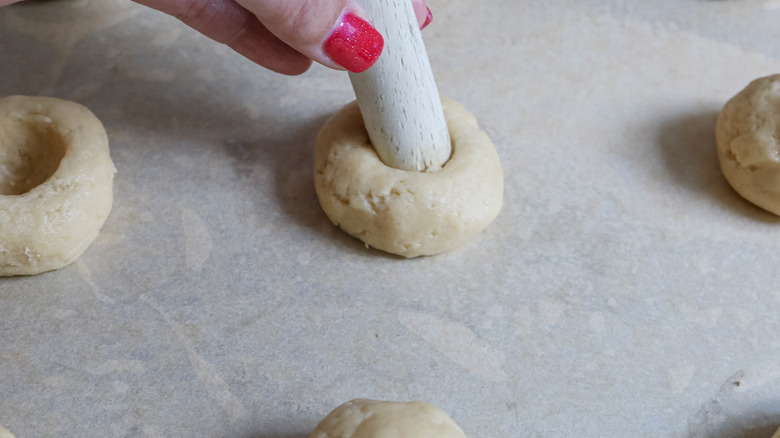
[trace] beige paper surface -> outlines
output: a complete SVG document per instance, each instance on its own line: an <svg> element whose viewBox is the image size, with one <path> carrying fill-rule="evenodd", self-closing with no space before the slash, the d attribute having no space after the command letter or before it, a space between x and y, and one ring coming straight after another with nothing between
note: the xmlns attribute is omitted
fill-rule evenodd
<svg viewBox="0 0 780 438"><path fill-rule="evenodd" d="M299 78L272 74L162 14L119 0L74 0L25 3L0 9L0 94L52 95L86 104L106 125L117 170L113 211L94 245L71 267L34 277L0 279L0 419L19 437L55 436L304 438L330 409L351 398L428 401L444 409L471 437L566 436L769 437L780 424L780 292L778 288L780 220L739 199L720 175L715 152L714 123L721 105L754 78L780 71L780 9L769 1L429 0L435 19L423 34L440 91L464 104L493 139L505 170L505 208L481 238L452 253L406 261L368 249L332 226L317 205L311 172L313 139L326 118L354 97L346 74L316 66Z"/></svg>

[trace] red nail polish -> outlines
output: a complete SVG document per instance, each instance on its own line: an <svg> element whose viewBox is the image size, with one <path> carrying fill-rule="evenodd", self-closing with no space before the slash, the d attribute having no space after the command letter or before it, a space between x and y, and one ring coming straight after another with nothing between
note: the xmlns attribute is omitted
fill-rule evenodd
<svg viewBox="0 0 780 438"><path fill-rule="evenodd" d="M425 20L423 24L420 28L420 30L422 30L426 28L431 22L433 19L433 15L430 9L429 8L425 8L427 9L427 15Z"/></svg>
<svg viewBox="0 0 780 438"><path fill-rule="evenodd" d="M375 63L382 51L384 45L383 36L369 23L350 11L346 11L342 16L323 44L324 51L333 61L352 72L357 73L364 71Z"/></svg>

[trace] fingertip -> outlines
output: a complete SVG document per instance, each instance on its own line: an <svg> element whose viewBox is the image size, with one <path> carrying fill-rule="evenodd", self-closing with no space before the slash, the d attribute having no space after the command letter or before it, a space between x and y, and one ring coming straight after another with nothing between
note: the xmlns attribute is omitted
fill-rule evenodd
<svg viewBox="0 0 780 438"><path fill-rule="evenodd" d="M322 44L322 51L328 56L329 60L354 73L359 73L371 67L378 59L384 47L384 40L381 34L368 22L350 10L346 9Z"/></svg>
<svg viewBox="0 0 780 438"><path fill-rule="evenodd" d="M302 74L309 70L313 63L311 59L304 57L300 61L288 63L284 66L283 70L279 71L275 70L279 73L291 76L297 76Z"/></svg>
<svg viewBox="0 0 780 438"><path fill-rule="evenodd" d="M433 19L433 15L429 8L428 10L427 8L427 14L424 22L421 26L420 29L422 30L426 28L432 21Z"/></svg>
<svg viewBox="0 0 780 438"><path fill-rule="evenodd" d="M425 0L412 0L413 7L418 24L421 30L425 28L429 24L432 19L432 14L430 10L427 6Z"/></svg>
<svg viewBox="0 0 780 438"><path fill-rule="evenodd" d="M275 72L282 74L293 76L299 75L307 71L312 64L312 60L291 48L275 38L260 38L248 36L248 37L235 41L229 45L232 49L255 63Z"/></svg>

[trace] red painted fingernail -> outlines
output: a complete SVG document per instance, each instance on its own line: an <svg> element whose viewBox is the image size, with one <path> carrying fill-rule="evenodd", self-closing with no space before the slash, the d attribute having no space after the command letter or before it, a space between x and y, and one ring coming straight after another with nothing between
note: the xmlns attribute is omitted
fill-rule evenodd
<svg viewBox="0 0 780 438"><path fill-rule="evenodd" d="M427 9L427 15L425 20L423 24L420 28L420 30L422 30L426 28L431 22L433 19L433 15L430 9L429 8L425 8Z"/></svg>
<svg viewBox="0 0 780 438"><path fill-rule="evenodd" d="M352 72L358 73L366 70L375 63L382 51L384 45L383 36L369 23L350 11L346 11L342 16L323 44L323 50L333 61Z"/></svg>

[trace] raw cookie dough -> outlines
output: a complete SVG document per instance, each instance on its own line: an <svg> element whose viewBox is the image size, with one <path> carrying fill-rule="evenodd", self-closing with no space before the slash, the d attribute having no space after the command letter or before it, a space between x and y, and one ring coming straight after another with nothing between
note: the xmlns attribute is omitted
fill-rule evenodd
<svg viewBox="0 0 780 438"><path fill-rule="evenodd" d="M13 434L2 426L1 424L0 426L0 438L15 438Z"/></svg>
<svg viewBox="0 0 780 438"><path fill-rule="evenodd" d="M107 135L101 123L88 109L74 102L44 97L14 96L0 99L0 276L36 274L68 265L81 255L94 240L110 211L113 199L112 188L115 169L109 154Z"/></svg>
<svg viewBox="0 0 780 438"><path fill-rule="evenodd" d="M442 410L428 403L417 401L405 403L401 402L379 401L364 399L355 399L341 405L325 417L316 427L308 438L382 438L386 437L399 438L466 438L465 434L457 424Z"/></svg>
<svg viewBox="0 0 780 438"><path fill-rule="evenodd" d="M328 121L317 136L314 155L314 175L316 192L323 209L332 222L351 235L360 239L368 246L406 257L437 254L453 249L482 232L496 217L503 204L503 176L498 156L490 139L478 126L476 120L463 106L448 98L441 98L452 142L452 155L441 170L431 173L404 171L386 166L379 158L370 143L357 103L353 102L345 106Z"/></svg>
<svg viewBox="0 0 780 438"><path fill-rule="evenodd" d="M755 80L739 93L726 103L719 116L716 128L716 138L721 169L725 177L734 189L743 197L754 204L780 216L780 75L774 75Z"/></svg>

